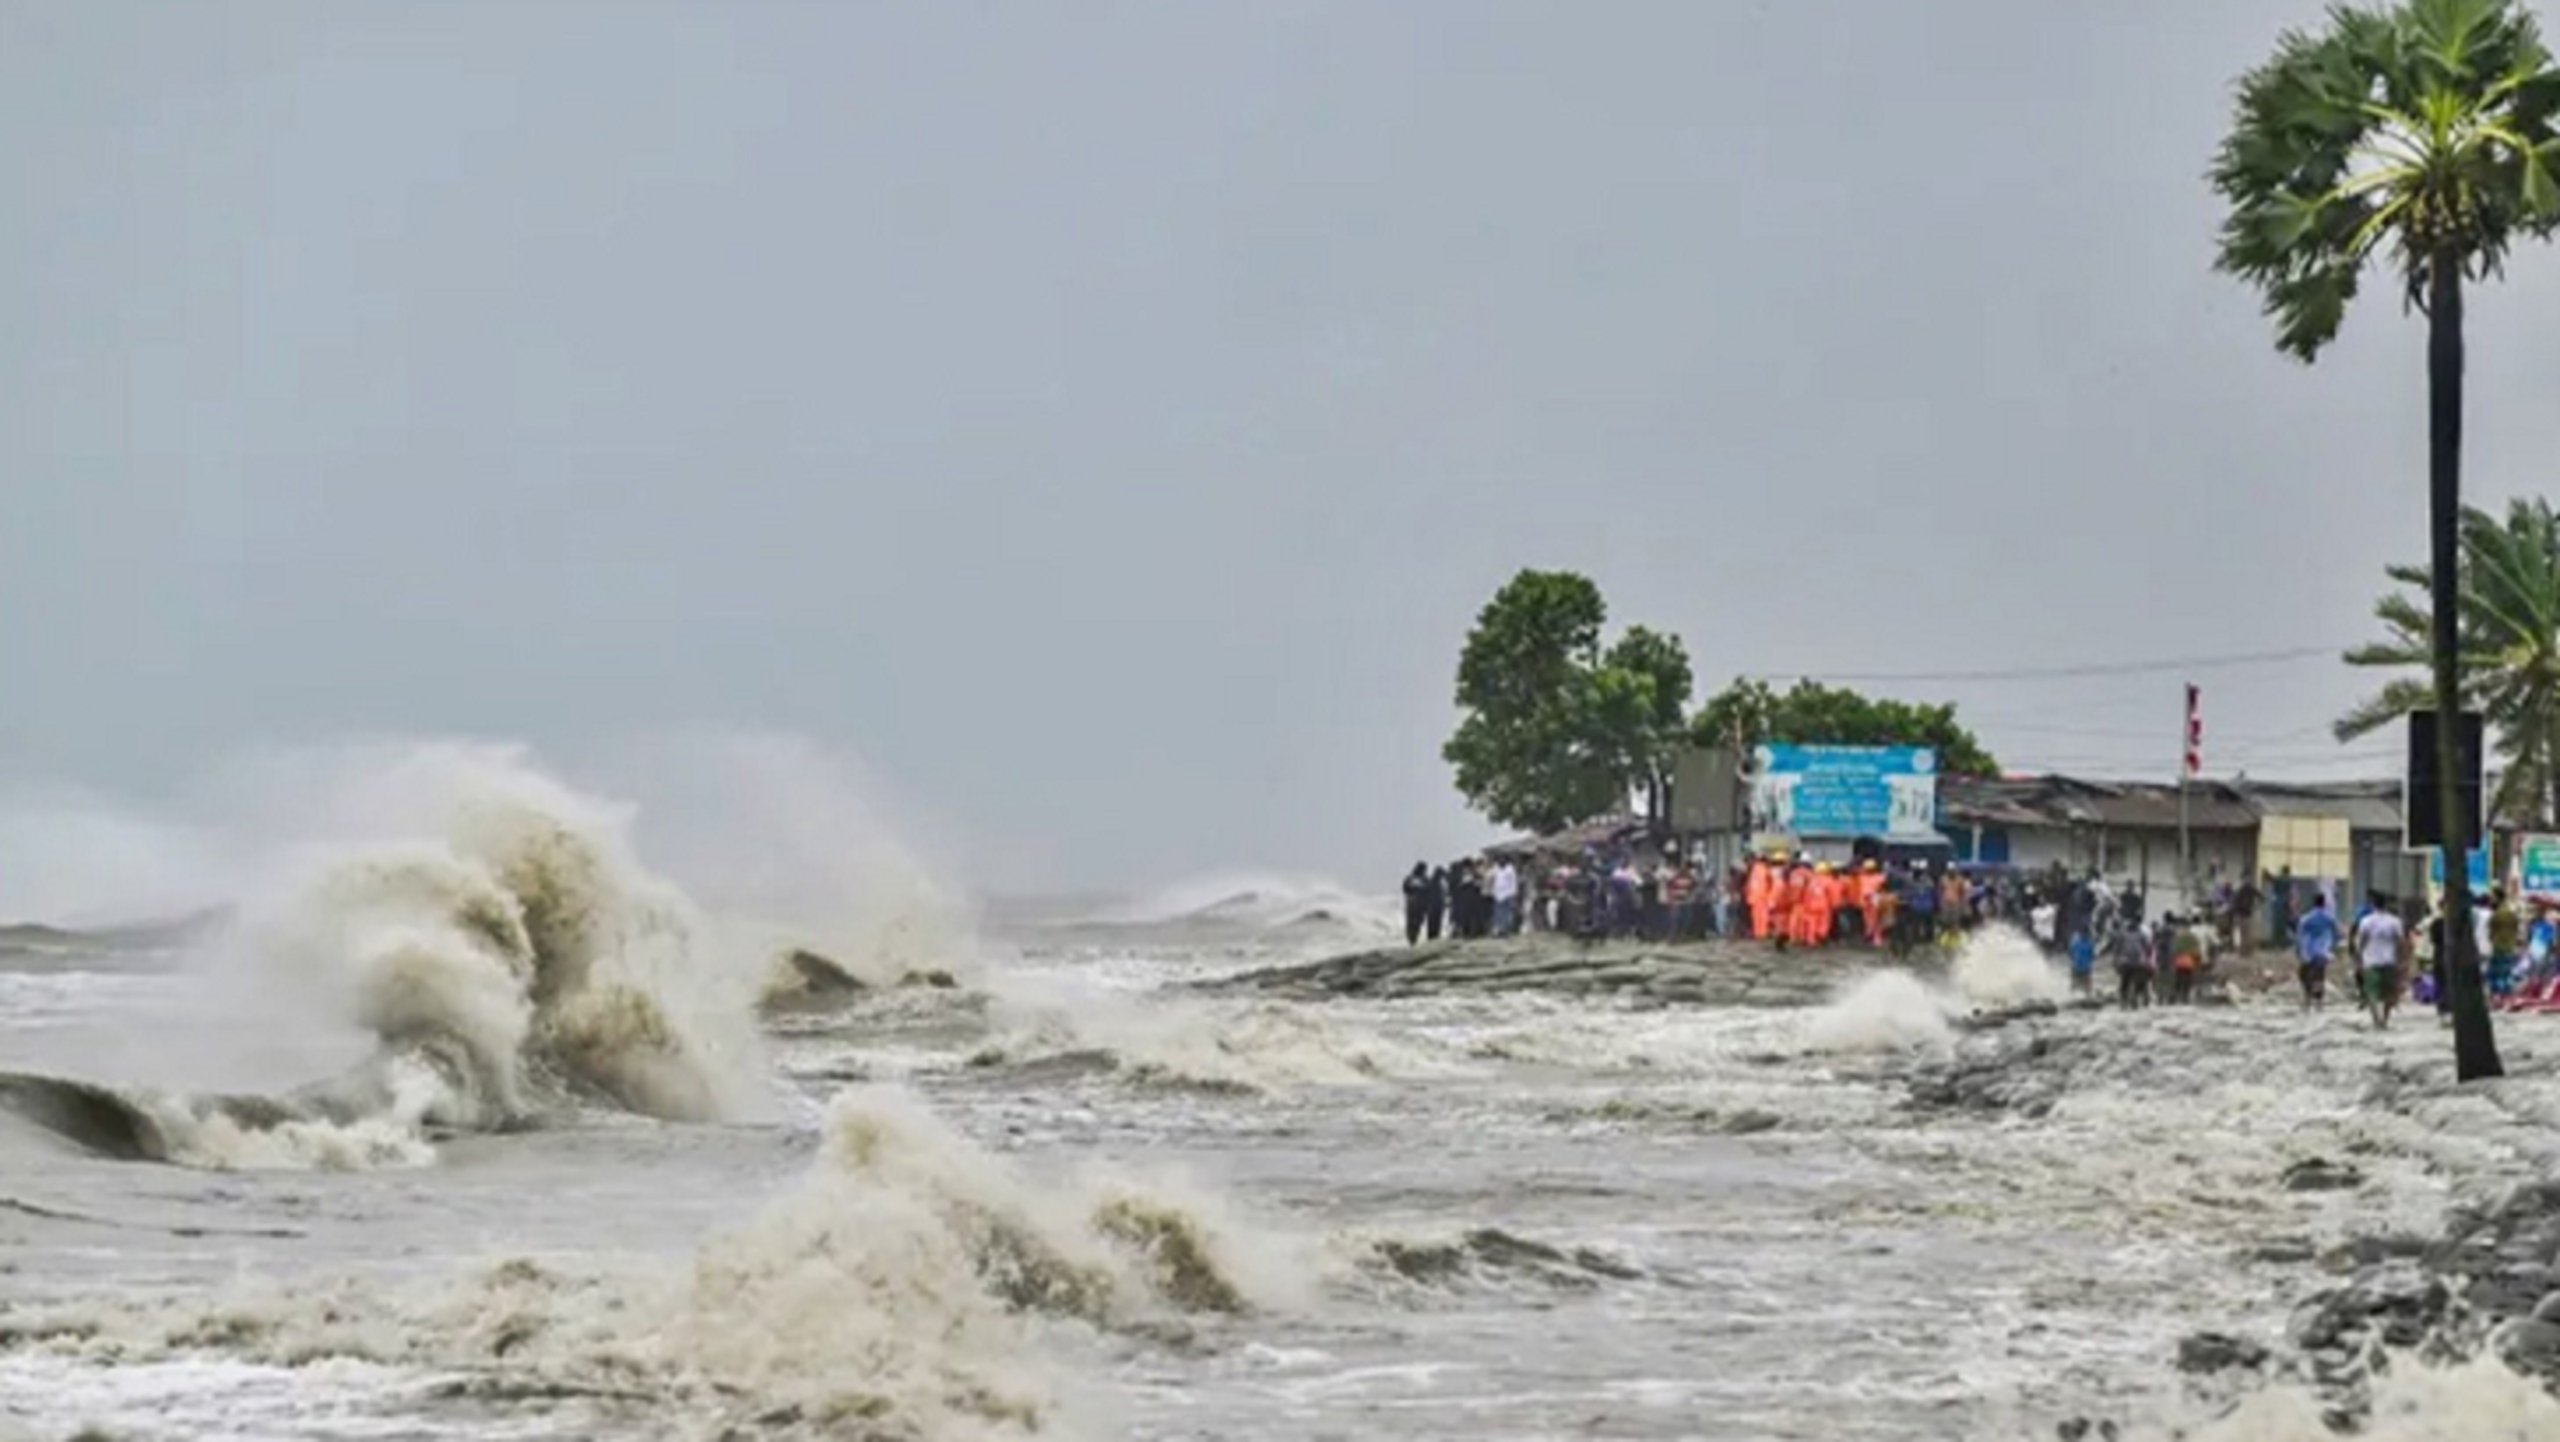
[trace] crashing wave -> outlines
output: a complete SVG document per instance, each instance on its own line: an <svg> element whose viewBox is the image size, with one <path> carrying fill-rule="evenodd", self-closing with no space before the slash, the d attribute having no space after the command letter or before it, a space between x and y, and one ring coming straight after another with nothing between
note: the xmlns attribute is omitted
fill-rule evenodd
<svg viewBox="0 0 2560 1442"><path fill-rule="evenodd" d="M435 753L410 761L437 800L436 821L422 834L333 849L306 863L280 903L246 913L230 938L243 964L311 996L378 1039L376 1055L346 1076L276 1098L191 1098L19 1078L0 1090L0 1104L101 1154L219 1166L358 1164L367 1155L415 1156L386 1135L516 1127L573 1107L596 1106L685 1122L753 1117L769 1102L752 1012L753 977L719 950L686 896L637 865L622 837L623 819L502 755Z"/></svg>
<svg viewBox="0 0 2560 1442"><path fill-rule="evenodd" d="M939 967L895 971L878 964L856 965L802 945L792 945L780 950L758 995L758 1009L769 1016L839 1009L886 991L901 989L940 991L958 991L963 985L954 971Z"/></svg>
<svg viewBox="0 0 2560 1442"><path fill-rule="evenodd" d="M743 1115L757 1102L759 1057L740 987L704 952L702 923L680 891L642 870L624 847L615 820L539 778L518 774L471 787L454 798L445 837L382 848L326 863L279 916L250 930L251 942L283 965L341 988L357 1019L395 1052L439 1042L468 1069L471 1085L437 1120L464 1127L520 1122L538 1108L585 1101L673 1120L713 1120Z"/></svg>
<svg viewBox="0 0 2560 1442"><path fill-rule="evenodd" d="M1559 1290L1588 1291L1607 1283L1641 1280L1645 1271L1597 1247L1563 1248L1492 1227L1479 1227L1449 1239L1384 1238L1370 1243L1359 1264L1372 1274L1430 1287L1522 1281Z"/></svg>
<svg viewBox="0 0 2560 1442"><path fill-rule="evenodd" d="M1850 983L1805 1021L1804 1045L1816 1052L1943 1052L1954 1046L1957 1023L1984 1013L2056 1004L2069 997L2068 984L2054 964L2026 937L2007 927L1990 927L1970 936L1958 951L1942 984L1926 981L1913 973L1896 970L1870 973Z"/></svg>
<svg viewBox="0 0 2560 1442"><path fill-rule="evenodd" d="M1110 1074L1141 1085L1216 1094L1275 1095L1313 1089L1375 1085L1386 1079L1448 1075L1456 1069L1410 1046L1323 1012L1271 1002L1231 1008L1192 1000L1160 1000L1132 1007L1100 993L1063 1001L1017 1005L1013 1029L972 1056L971 1065L1055 1076Z"/></svg>
<svg viewBox="0 0 2560 1442"><path fill-rule="evenodd" d="M683 1435L722 1435L728 1426L776 1437L986 1439L1052 1432L1063 1410L1041 1347L1041 1318L1067 1318L1140 1337L1179 1335L1185 1319L1296 1305L1296 1261L1271 1237L1247 1247L1214 1201L1118 1180L1035 1186L966 1140L905 1093L863 1087L840 1093L827 1110L818 1152L804 1176L742 1226L707 1240L686 1265L609 1271L521 1257L438 1283L387 1283L379 1278L237 1286L216 1299L93 1297L51 1304L0 1303L0 1343L116 1362L210 1353L287 1366L340 1357L455 1374L466 1395L581 1397L630 1410Z"/></svg>

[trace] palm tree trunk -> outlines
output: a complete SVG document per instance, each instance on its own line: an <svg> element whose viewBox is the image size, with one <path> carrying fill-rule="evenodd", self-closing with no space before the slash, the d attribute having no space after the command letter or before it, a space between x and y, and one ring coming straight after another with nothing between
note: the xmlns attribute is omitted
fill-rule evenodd
<svg viewBox="0 0 2560 1442"><path fill-rule="evenodd" d="M2544 755L2545 777L2550 789L2551 810L2548 823L2555 829L2560 829L2560 711L2554 711L2544 727Z"/></svg>
<svg viewBox="0 0 2560 1442"><path fill-rule="evenodd" d="M2432 628L2439 797L2443 827L2443 969L2453 1023L2458 1081L2503 1076L2475 942L2466 853L2474 838L2468 835L2456 767L2459 706L2458 671L2458 540L2464 349L2460 262L2441 255L2432 262L2429 279L2430 509Z"/></svg>

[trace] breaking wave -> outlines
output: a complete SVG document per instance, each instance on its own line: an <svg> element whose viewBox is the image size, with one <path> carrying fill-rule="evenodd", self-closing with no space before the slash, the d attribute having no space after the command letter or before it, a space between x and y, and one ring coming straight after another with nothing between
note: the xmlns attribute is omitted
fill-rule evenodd
<svg viewBox="0 0 2560 1442"><path fill-rule="evenodd" d="M1392 898L1360 894L1338 883L1320 878L1224 873L1177 883L1144 897L1096 910L1083 919L1086 925L1113 927L1178 927L1204 931L1253 933L1300 929L1339 930L1384 936L1396 932L1400 917Z"/></svg>
<svg viewBox="0 0 2560 1442"><path fill-rule="evenodd" d="M1385 1238L1370 1242L1359 1264L1368 1272L1418 1286L1449 1288L1469 1283L1499 1285L1521 1282L1555 1290L1586 1291L1607 1283L1642 1280L1647 1274L1640 1268L1598 1247L1563 1248L1493 1227L1478 1227L1450 1239Z"/></svg>
<svg viewBox="0 0 2560 1442"><path fill-rule="evenodd" d="M865 1087L840 1093L827 1109L818 1153L804 1176L739 1229L709 1239L685 1267L600 1272L517 1258L454 1281L392 1286L371 1278L234 1292L213 1303L187 1298L0 1307L0 1341L103 1362L214 1352L291 1366L333 1357L457 1372L483 1396L586 1396L660 1415L672 1404L708 1436L738 1425L768 1436L982 1439L1052 1431L1063 1409L1042 1345L1043 1326L1070 1321L1149 1338L1185 1319L1298 1305L1300 1264L1277 1237L1243 1238L1216 1202L1121 1178L1036 1186L962 1138L906 1093Z"/></svg>
<svg viewBox="0 0 2560 1442"><path fill-rule="evenodd" d="M1813 1014L1805 1026L1806 1045L1814 1051L1841 1053L1942 1049L1952 1045L1954 1038L1947 995L1908 972L1889 971L1870 974L1848 986L1832 1001Z"/></svg>
<svg viewBox="0 0 2560 1442"><path fill-rule="evenodd" d="M466 1128L521 1121L537 1106L579 1100L682 1121L749 1115L761 1102L761 1059L751 1019L752 973L707 948L704 922L683 893L639 866L626 841L627 814L597 804L533 770L515 753L435 748L406 759L388 785L427 793L439 812L426 834L375 843L315 860L283 905L245 927L245 943L262 959L335 994L354 1019L395 1051L425 1042L447 1045L471 1084L428 1119Z"/></svg>
<svg viewBox="0 0 2560 1442"><path fill-rule="evenodd" d="M1156 997L1140 1003L1099 990L1079 990L1072 996L1018 992L1006 1002L1010 1025L1002 1036L972 1057L973 1066L1055 1070L1065 1066L1117 1075L1139 1084L1215 1092L1263 1095L1447 1074L1454 1068L1423 1050L1317 1010L1272 1001L1236 1006L1199 1000Z"/></svg>
<svg viewBox="0 0 2560 1442"><path fill-rule="evenodd" d="M1993 925L1974 933L1958 951L1948 974L1954 993L1973 1007L1994 1008L2041 1002L2061 1002L2069 995L2066 977L2033 941L2011 927Z"/></svg>
<svg viewBox="0 0 2560 1442"><path fill-rule="evenodd" d="M270 996L371 1036L373 1056L339 1078L278 1097L200 1097L15 1078L0 1103L104 1154L213 1166L350 1166L423 1161L426 1129L506 1129L584 1105L688 1122L751 1118L772 1106L752 1010L765 957L722 944L683 892L639 865L627 841L628 812L589 799L537 771L514 749L430 745L364 769L329 797L338 820L288 852L224 938L212 970L241 994Z"/></svg>
<svg viewBox="0 0 2560 1442"><path fill-rule="evenodd" d="M1932 983L1909 971L1873 972L1851 983L1806 1021L1803 1040L1811 1050L1832 1053L1942 1051L1954 1046L1957 1021L1976 1011L2064 1001L2068 994L2067 980L2033 943L2010 928L1992 927L1972 935L1958 951L1943 983Z"/></svg>

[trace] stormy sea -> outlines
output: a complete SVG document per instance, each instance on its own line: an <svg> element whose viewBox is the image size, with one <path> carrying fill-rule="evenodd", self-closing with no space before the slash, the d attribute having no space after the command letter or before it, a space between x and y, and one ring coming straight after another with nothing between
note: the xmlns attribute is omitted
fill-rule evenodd
<svg viewBox="0 0 2560 1442"><path fill-rule="evenodd" d="M2444 1036L2424 1015L2379 1035L2345 1005L2308 1015L2280 995L2138 1014L2074 1006L2060 974L2024 939L1996 932L1907 971L1865 956L1519 942L1404 948L1384 899L1307 878L1212 878L1153 897L1008 904L941 884L885 837L836 830L826 787L757 758L774 812L757 828L666 816L571 783L511 748L429 745L331 765L298 807L223 836L223 895L198 908L0 930L0 1438L1532 1439L2329 1438L2560 1438L2560 1016L2504 1022L2509 1080L2457 1089Z"/></svg>

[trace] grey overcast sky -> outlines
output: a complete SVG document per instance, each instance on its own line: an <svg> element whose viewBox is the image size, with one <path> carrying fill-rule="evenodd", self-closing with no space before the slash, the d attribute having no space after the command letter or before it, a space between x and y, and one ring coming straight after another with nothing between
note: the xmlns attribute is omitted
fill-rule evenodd
<svg viewBox="0 0 2560 1442"><path fill-rule="evenodd" d="M253 3L0 0L0 772L148 801L245 747L389 732L524 738L555 759L666 730L776 729L858 757L985 887L1136 885L1223 867L1328 872L1378 886L1401 859L1479 838L1439 763L1456 648L1477 606L1521 565L1586 570L1625 620L1677 630L1709 685L1740 672L1939 672L2338 646L2361 637L2383 563L2415 554L2424 514L2422 332L2379 284L2317 369L2279 359L2251 294L2209 270L2217 206L2203 179L2237 75L2318 0L1681 0L1677 3ZM2560 256L2527 251L2473 311L2470 487L2478 500L2549 487L2560 435ZM2057 684L1942 684L2010 765L2168 773L2182 675ZM2318 730L2363 682L2319 659L2203 671L2215 764L2266 774L2387 770L2387 746L2341 755Z"/></svg>

